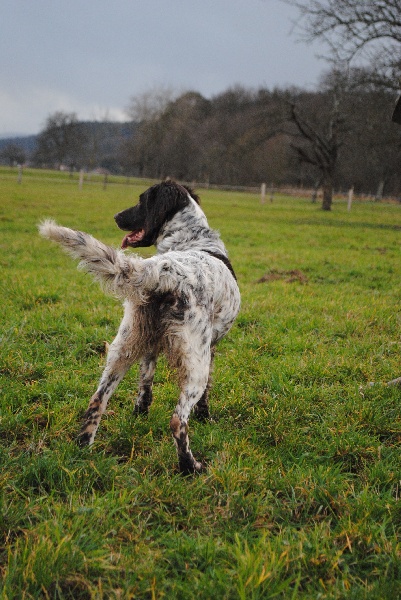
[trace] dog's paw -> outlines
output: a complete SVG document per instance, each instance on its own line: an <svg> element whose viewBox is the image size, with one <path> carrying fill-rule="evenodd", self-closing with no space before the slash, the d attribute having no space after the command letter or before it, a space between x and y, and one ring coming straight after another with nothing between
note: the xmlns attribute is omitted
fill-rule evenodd
<svg viewBox="0 0 401 600"><path fill-rule="evenodd" d="M204 466L199 462L195 460L191 460L182 458L180 458L179 463L179 468L181 475L186 476L192 475L197 473L199 474L204 470Z"/></svg>
<svg viewBox="0 0 401 600"><path fill-rule="evenodd" d="M149 408L148 407L135 404L134 407L133 412L134 416L138 416L140 415L144 416L148 416L149 410Z"/></svg>
<svg viewBox="0 0 401 600"><path fill-rule="evenodd" d="M77 445L82 448L85 447L89 446L91 443L91 434L88 432L86 432L85 431L78 434L75 440Z"/></svg>

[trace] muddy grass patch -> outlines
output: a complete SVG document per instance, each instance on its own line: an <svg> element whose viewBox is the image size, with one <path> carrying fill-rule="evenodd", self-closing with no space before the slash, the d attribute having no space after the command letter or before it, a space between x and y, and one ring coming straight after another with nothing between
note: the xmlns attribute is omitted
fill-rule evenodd
<svg viewBox="0 0 401 600"><path fill-rule="evenodd" d="M302 284L308 283L308 279L306 275L301 271L297 269L291 270L286 270L272 269L262 276L256 283L266 283L277 280L283 280L287 283L291 283L298 282Z"/></svg>

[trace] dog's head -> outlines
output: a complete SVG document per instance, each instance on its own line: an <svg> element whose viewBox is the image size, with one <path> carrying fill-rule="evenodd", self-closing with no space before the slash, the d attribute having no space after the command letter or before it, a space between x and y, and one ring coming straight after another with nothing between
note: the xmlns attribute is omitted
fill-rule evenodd
<svg viewBox="0 0 401 600"><path fill-rule="evenodd" d="M175 214L184 209L191 201L189 196L199 204L199 199L197 195L193 193L191 189L180 185L171 180L167 180L159 184L153 186L140 195L139 202L136 206L127 209L115 215L115 220L118 227L124 231L130 232L123 239L122 244L122 248L131 247L146 247L155 244L162 226L167 222L173 218Z"/></svg>

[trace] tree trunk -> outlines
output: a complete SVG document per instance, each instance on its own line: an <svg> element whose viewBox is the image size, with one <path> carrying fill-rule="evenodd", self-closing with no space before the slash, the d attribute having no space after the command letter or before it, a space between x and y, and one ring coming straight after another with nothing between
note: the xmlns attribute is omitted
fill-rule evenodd
<svg viewBox="0 0 401 600"><path fill-rule="evenodd" d="M323 194L322 209L327 211L331 211L333 192L333 183L332 179L330 175L325 175L322 184Z"/></svg>

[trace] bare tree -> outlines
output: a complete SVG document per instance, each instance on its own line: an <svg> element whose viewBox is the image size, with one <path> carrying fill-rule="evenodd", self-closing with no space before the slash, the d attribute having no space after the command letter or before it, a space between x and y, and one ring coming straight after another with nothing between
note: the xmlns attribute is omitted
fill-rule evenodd
<svg viewBox="0 0 401 600"><path fill-rule="evenodd" d="M305 110L301 111L294 102L290 104L290 120L296 127L294 138L297 142L292 144L301 162L313 165L320 174L319 180L322 186L323 192L322 210L331 210L333 193L333 185L339 150L342 144L339 134L339 129L344 120L339 109L339 102L336 96L332 97L332 108L327 119L321 118L313 121L305 115L312 112ZM323 95L323 101L327 100Z"/></svg>
<svg viewBox="0 0 401 600"><path fill-rule="evenodd" d="M159 119L167 107L178 95L172 88L159 86L148 90L131 98L130 103L127 109L127 112L131 120L138 123Z"/></svg>
<svg viewBox="0 0 401 600"><path fill-rule="evenodd" d="M401 73L401 0L284 0L290 4L295 5L300 11L302 17L301 22L307 40L323 39L329 45L331 59L349 63L357 58L366 57L371 66L375 65L376 76L381 73L381 79L394 88L398 86L398 79Z"/></svg>
<svg viewBox="0 0 401 600"><path fill-rule="evenodd" d="M86 141L86 135L82 126L78 121L75 113L56 112L48 117L46 123L44 130L39 134L37 142L37 149L35 155L35 161L38 163L45 163L59 166L64 163L68 164L71 170L83 161L83 156L85 149Z"/></svg>
<svg viewBox="0 0 401 600"><path fill-rule="evenodd" d="M174 100L177 94L172 88L159 86L132 97L127 112L132 122L134 134L124 141L121 147L121 154L125 168L141 176L150 176L157 177L162 176L163 166L163 160L161 156L161 147L165 130L163 118L169 106Z"/></svg>
<svg viewBox="0 0 401 600"><path fill-rule="evenodd" d="M14 166L18 164L23 164L26 159L26 154L24 149L19 145L10 141L3 149L0 154L3 159L7 161L10 166Z"/></svg>

